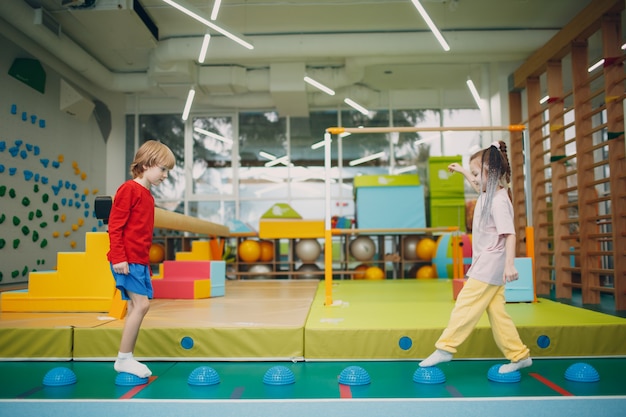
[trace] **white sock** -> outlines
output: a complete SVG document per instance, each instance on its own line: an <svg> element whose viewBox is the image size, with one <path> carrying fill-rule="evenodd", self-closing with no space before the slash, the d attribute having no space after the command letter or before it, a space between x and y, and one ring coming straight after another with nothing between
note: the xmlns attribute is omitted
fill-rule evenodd
<svg viewBox="0 0 626 417"><path fill-rule="evenodd" d="M499 369L499 373L502 374L513 372L523 368L530 367L532 364L532 360L529 356L529 358L523 359L517 362L511 362L507 364L502 365Z"/></svg>
<svg viewBox="0 0 626 417"><path fill-rule="evenodd" d="M143 378L149 377L152 373L149 368L145 365L137 361L133 357L129 358L119 358L115 361L114 368L117 372L123 372L132 374L138 377Z"/></svg>
<svg viewBox="0 0 626 417"><path fill-rule="evenodd" d="M421 367L431 367L443 362L448 362L452 360L453 354L449 352L440 349L436 349L430 356L424 360L418 365Z"/></svg>
<svg viewBox="0 0 626 417"><path fill-rule="evenodd" d="M118 352L118 358L121 359L128 359L133 358L133 353L131 352Z"/></svg>

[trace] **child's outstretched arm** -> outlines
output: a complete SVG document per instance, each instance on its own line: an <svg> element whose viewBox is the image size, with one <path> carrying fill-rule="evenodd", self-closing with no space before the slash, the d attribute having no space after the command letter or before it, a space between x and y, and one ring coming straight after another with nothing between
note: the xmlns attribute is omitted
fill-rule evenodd
<svg viewBox="0 0 626 417"><path fill-rule="evenodd" d="M464 176L469 183L476 192L480 192L480 185L473 174L461 165L457 163L451 163L448 167L448 169L451 173L458 172L464 175Z"/></svg>
<svg viewBox="0 0 626 417"><path fill-rule="evenodd" d="M503 279L504 283L514 281L518 279L519 277L518 271L516 270L514 261L515 259L516 235L512 234L507 234L505 238L505 254L506 252L504 275Z"/></svg>

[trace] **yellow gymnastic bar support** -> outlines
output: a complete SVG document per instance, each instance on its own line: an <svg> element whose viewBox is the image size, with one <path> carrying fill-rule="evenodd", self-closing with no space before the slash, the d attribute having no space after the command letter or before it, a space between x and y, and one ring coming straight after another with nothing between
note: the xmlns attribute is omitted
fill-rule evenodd
<svg viewBox="0 0 626 417"><path fill-rule="evenodd" d="M228 227L189 216L173 212L155 207L155 212L154 227L173 230L184 231L200 234L205 234L210 236L229 237L230 235L230 230Z"/></svg>
<svg viewBox="0 0 626 417"><path fill-rule="evenodd" d="M355 134L362 133L381 133L404 132L439 132L456 131L460 132L469 131L501 131L518 132L523 131L527 128L523 125L510 125L508 126L488 126L444 127L367 127L357 128L335 127L330 127L325 130L328 133L337 135L343 133L351 133Z"/></svg>
<svg viewBox="0 0 626 417"><path fill-rule="evenodd" d="M535 267L535 259L534 236L534 226L528 226L525 228L526 236L526 256L531 258L532 269L533 279L533 301L537 303L537 297L536 295L537 291Z"/></svg>

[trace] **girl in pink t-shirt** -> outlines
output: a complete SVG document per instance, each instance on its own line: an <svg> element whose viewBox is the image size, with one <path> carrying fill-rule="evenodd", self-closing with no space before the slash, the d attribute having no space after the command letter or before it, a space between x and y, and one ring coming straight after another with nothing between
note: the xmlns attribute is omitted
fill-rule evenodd
<svg viewBox="0 0 626 417"><path fill-rule="evenodd" d="M430 367L440 363L450 361L458 346L467 339L486 310L496 344L510 362L499 367L499 373L509 373L532 365L529 349L524 345L512 320L505 309L505 294L504 283L519 279L518 273L514 265L516 240L513 218L513 208L508 187L510 176L510 168L504 142L499 141L471 156L469 171L455 162L448 167L451 172L461 172L479 194L475 208L472 229L472 264L466 274L468 279L458 296L447 327L435 344L436 350L427 358L420 363L420 367Z"/></svg>

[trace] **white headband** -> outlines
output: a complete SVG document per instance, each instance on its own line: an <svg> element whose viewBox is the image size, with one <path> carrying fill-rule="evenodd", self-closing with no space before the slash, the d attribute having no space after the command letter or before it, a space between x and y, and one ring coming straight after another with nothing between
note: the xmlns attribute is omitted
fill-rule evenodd
<svg viewBox="0 0 626 417"><path fill-rule="evenodd" d="M498 149L499 151L500 147L500 143L499 141L495 141L490 145Z"/></svg>

